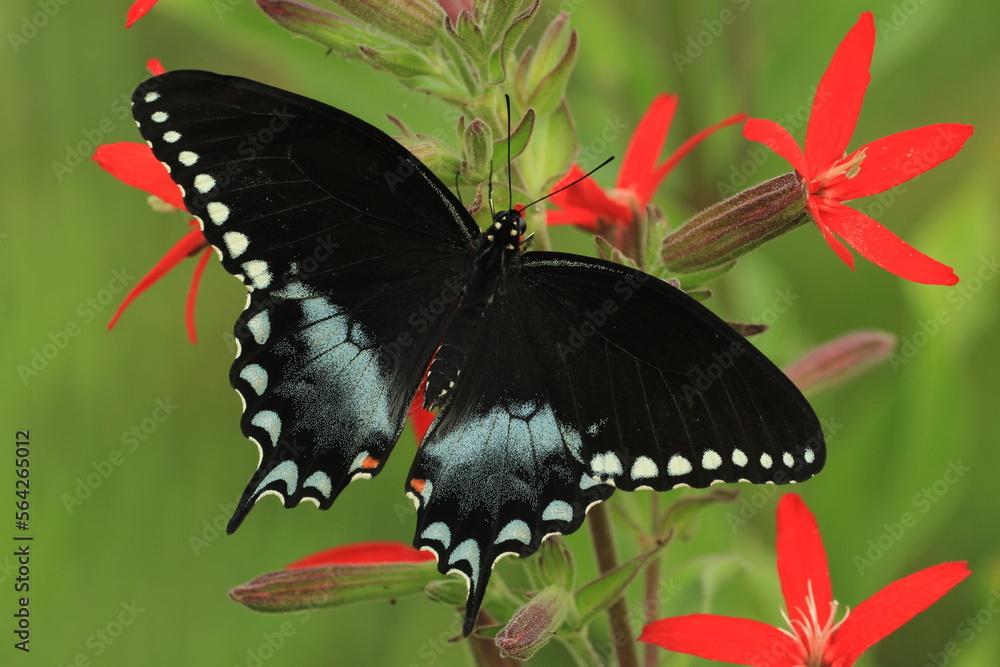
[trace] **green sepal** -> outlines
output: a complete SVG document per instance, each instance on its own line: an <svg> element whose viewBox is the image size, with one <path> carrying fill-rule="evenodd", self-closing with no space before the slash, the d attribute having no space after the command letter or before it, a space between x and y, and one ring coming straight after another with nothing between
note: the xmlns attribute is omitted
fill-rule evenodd
<svg viewBox="0 0 1000 667"><path fill-rule="evenodd" d="M577 591L574 597L577 616L577 628L585 627L600 613L608 608L619 599L627 587L641 570L648 559L656 550L640 554L621 564L613 570L590 582Z"/></svg>
<svg viewBox="0 0 1000 667"><path fill-rule="evenodd" d="M544 196L555 182L567 172L576 154L577 144L575 127L567 105L563 103L547 116L537 115L534 126L533 137L518 163L518 169L521 173L525 190L537 197Z"/></svg>
<svg viewBox="0 0 1000 667"><path fill-rule="evenodd" d="M494 142L494 150L506 150L506 145L509 144L510 156L512 160L520 155L527 147L532 135L535 124L536 114L534 108L529 108L525 113L518 125L511 133L508 137L498 140Z"/></svg>
<svg viewBox="0 0 1000 667"><path fill-rule="evenodd" d="M402 79L406 79L418 76L438 76L439 72L420 53L409 48L389 47L383 47L377 48L361 44L358 49L364 59L377 69L385 70Z"/></svg>
<svg viewBox="0 0 1000 667"><path fill-rule="evenodd" d="M533 588L540 589L555 585L565 590L572 590L575 586L575 565L572 553L563 539L557 535L543 541L537 553L531 558L526 560L527 571Z"/></svg>

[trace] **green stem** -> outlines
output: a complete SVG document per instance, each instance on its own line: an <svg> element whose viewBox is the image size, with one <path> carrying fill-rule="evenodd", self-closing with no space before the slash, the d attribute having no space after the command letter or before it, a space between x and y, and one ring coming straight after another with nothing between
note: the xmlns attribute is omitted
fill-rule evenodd
<svg viewBox="0 0 1000 667"><path fill-rule="evenodd" d="M564 636L560 635L558 638L560 642L567 650L573 658L575 664L579 667L603 667L604 663L602 659L588 639L583 633L568 633Z"/></svg>
<svg viewBox="0 0 1000 667"><path fill-rule="evenodd" d="M628 615L624 595L608 608L611 636L611 641L615 649L619 667L639 667L638 657L633 636L628 620ZM597 504L588 514L588 522L600 573L604 575L615 569L619 565L610 523L607 516L607 512L603 504Z"/></svg>
<svg viewBox="0 0 1000 667"><path fill-rule="evenodd" d="M474 633L469 638L468 645L473 658L473 662L476 667L517 667L518 663L500 656L499 650L492 638L480 636ZM489 625L495 623L486 611L482 610L479 616L478 624Z"/></svg>

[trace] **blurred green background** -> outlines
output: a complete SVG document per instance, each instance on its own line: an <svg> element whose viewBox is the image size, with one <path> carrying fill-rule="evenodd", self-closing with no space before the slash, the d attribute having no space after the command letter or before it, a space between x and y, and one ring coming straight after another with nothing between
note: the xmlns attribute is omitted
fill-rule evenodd
<svg viewBox="0 0 1000 667"><path fill-rule="evenodd" d="M0 5L3 31L0 192L0 271L8 288L0 294L4 452L0 472L5 521L0 552L1 664L53 665L457 665L466 662L465 647L444 641L458 630L452 610L418 598L287 617L255 614L227 599L229 588L325 547L367 539L411 540L414 510L401 491L413 441L408 433L386 471L375 482L353 485L328 512L282 510L274 500L263 501L236 536L221 531L254 466L255 449L238 431L239 400L228 385L232 322L244 305L243 289L213 261L205 275L198 311L199 345L186 341L181 313L193 262L188 262L137 301L111 334L105 325L124 295L117 276L133 285L185 230L182 216L153 213L142 194L118 183L89 160L98 143L140 140L123 101L145 76L145 59L158 56L168 69L201 68L249 76L323 100L391 131L386 112L421 132L454 134L441 106L356 62L340 60L272 25L251 1L164 0L132 30L122 29L127 2L8 0ZM915 246L955 268L963 282L952 288L911 285L861 260L854 273L841 265L813 227L802 228L747 258L716 288L711 307L730 320L760 321L784 292L796 300L755 342L781 366L820 342L860 327L891 331L910 347L907 358L812 400L831 432L828 469L798 490L816 514L828 548L836 598L852 607L894 579L939 562L967 559L975 573L944 599L866 655L859 665L1000 665L1000 544L998 331L998 98L1000 87L1000 4L985 1L701 2L543 0L538 29L549 14L568 10L581 39L580 59L567 93L587 158L621 155L634 124L656 92L680 92L683 98L669 145L732 113L786 120L800 141L813 88L841 38L864 10L874 10L879 29L871 85L852 147L900 130L938 122L972 123L977 132L961 153L899 194L858 204ZM690 541L670 547L665 560L665 616L709 610L782 624L773 549L775 488L743 487L743 501L707 510ZM656 198L675 222L719 198L720 187L751 185L789 169L776 155L754 162L753 146L728 129L686 159ZM31 430L32 652L14 651L13 463L15 430ZM556 237L560 248L589 253L591 241L567 229ZM586 530L570 538L584 573L592 571ZM554 645L538 656L539 664L570 664ZM605 144L600 132L618 118L627 132ZM664 654L663 664L692 665L706 662ZM912 528L895 529L905 512L914 515ZM730 25L717 22L725 9L735 17ZM614 166L596 177L611 184ZM731 529L740 511L750 520ZM620 530L623 551L635 548ZM947 322L930 327L941 310Z"/></svg>

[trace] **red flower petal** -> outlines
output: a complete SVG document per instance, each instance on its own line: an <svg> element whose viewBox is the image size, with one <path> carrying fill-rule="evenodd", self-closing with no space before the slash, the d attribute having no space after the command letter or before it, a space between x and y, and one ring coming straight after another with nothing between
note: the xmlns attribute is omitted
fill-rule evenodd
<svg viewBox="0 0 1000 667"><path fill-rule="evenodd" d="M186 302L185 313L185 317L186 327L189 339L192 344L197 344L197 337L195 323L195 309L198 290L203 272L210 258L212 253L211 249L206 249L202 253L193 273L192 279Z"/></svg>
<svg viewBox="0 0 1000 667"><path fill-rule="evenodd" d="M617 188L646 194L645 199L640 193L639 198L641 206L645 207L657 185L650 182L658 159L662 151L676 110L678 99L676 95L661 94L656 96L641 119L627 147L617 181Z"/></svg>
<svg viewBox="0 0 1000 667"><path fill-rule="evenodd" d="M870 77L869 69L875 42L875 26L872 12L865 12L840 44L822 78L815 95L806 134L805 151L807 165L816 170L807 177L811 180L817 173L843 156L855 128Z"/></svg>
<svg viewBox="0 0 1000 667"><path fill-rule="evenodd" d="M127 13L127 18L125 26L127 28L131 27L135 22L141 18L156 4L157 0L136 0L130 7Z"/></svg>
<svg viewBox="0 0 1000 667"><path fill-rule="evenodd" d="M555 209L551 209L546 212L546 224L550 225L567 224L574 224L588 231L594 232L598 231L598 215L589 209L577 208L566 208L561 210Z"/></svg>
<svg viewBox="0 0 1000 667"><path fill-rule="evenodd" d="M926 284L955 285L959 280L952 269L913 248L869 216L833 200L813 197L823 221L834 232L865 257L877 265L905 279Z"/></svg>
<svg viewBox="0 0 1000 667"><path fill-rule="evenodd" d="M631 220L632 213L630 208L611 199L595 181L588 177L581 180L571 187L551 197L552 203L568 212L573 209L583 209L587 214L579 220L568 221L564 219L557 223L549 221L549 224L563 224L570 222L596 231L598 218L626 223ZM552 193L586 175L579 166L573 165L567 174L553 185Z"/></svg>
<svg viewBox="0 0 1000 667"><path fill-rule="evenodd" d="M811 592L820 626L825 625L831 612L832 595L827 558L819 529L814 516L800 497L793 493L785 493L779 501L777 512L777 567L789 618L808 620L810 607L806 599Z"/></svg>
<svg viewBox="0 0 1000 667"><path fill-rule="evenodd" d="M953 587L971 574L965 562L952 562L941 564L922 570L889 585L856 607L842 623L831 638L830 647L825 654L825 664L834 664L834 660L841 660L843 664L851 665L870 647L893 632L935 602Z"/></svg>
<svg viewBox="0 0 1000 667"><path fill-rule="evenodd" d="M813 219L822 233L826 241L838 256L849 268L854 269L854 258L852 253L836 238L824 219L823 215L817 202L822 201L822 198L810 197L807 201L806 207L810 212Z"/></svg>
<svg viewBox="0 0 1000 667"><path fill-rule="evenodd" d="M98 146L92 158L103 169L122 182L156 196L174 207L184 210L185 206L179 188L171 179L163 164L155 158L151 150L147 145L134 142L120 142Z"/></svg>
<svg viewBox="0 0 1000 667"><path fill-rule="evenodd" d="M852 178L840 177L832 184L823 188L822 196L829 198L844 201L879 193L906 181L934 167L955 155L974 132L973 126L951 123L928 126L894 134L871 143L864 147L865 156L860 165L860 171Z"/></svg>
<svg viewBox="0 0 1000 667"><path fill-rule="evenodd" d="M386 541L372 541L335 547L321 551L294 562L286 566L286 570L330 565L363 564L395 562L418 562L431 561L435 559L434 555L427 551L421 551L402 543Z"/></svg>
<svg viewBox="0 0 1000 667"><path fill-rule="evenodd" d="M206 242L200 229L193 229L172 247L126 296L109 323L108 330L112 329L129 304L137 297L145 291L184 259L206 246Z"/></svg>
<svg viewBox="0 0 1000 667"><path fill-rule="evenodd" d="M724 127L741 122L746 119L746 114L737 114L700 131L687 140L671 154L665 162L654 170L652 177L647 179L637 190L637 197L640 202L647 203L651 200L653 194L663 180L676 166L684 156L709 136Z"/></svg>
<svg viewBox="0 0 1000 667"><path fill-rule="evenodd" d="M774 121L763 119L748 119L744 126L743 134L746 139L764 144L791 164L791 165L804 179L809 180L809 169L804 155L798 145L784 127Z"/></svg>
<svg viewBox="0 0 1000 667"><path fill-rule="evenodd" d="M156 76L162 74L166 72L166 70L162 64L159 59L154 58L148 60L146 64L147 68L151 75Z"/></svg>
<svg viewBox="0 0 1000 667"><path fill-rule="evenodd" d="M654 644L668 650L697 656L711 660L763 667L793 667L801 662L798 658L799 651L794 640L776 628L753 620L705 614L695 614L656 621L646 626L638 640Z"/></svg>

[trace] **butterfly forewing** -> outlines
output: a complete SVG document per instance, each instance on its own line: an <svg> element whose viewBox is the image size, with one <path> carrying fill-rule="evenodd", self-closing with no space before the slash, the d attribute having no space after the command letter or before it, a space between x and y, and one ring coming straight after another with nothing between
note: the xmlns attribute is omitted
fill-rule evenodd
<svg viewBox="0 0 1000 667"><path fill-rule="evenodd" d="M243 280L249 291L248 303L234 330L240 348L231 372L231 381L245 402L242 431L261 447L261 460L230 525L233 530L261 495L276 492L289 507L307 498L326 508L349 481L377 474L398 437L418 383L454 309L475 256L477 229L448 190L397 142L361 120L321 103L244 79L193 71L174 71L149 80L133 94L133 112L144 137L181 188L187 209L200 219L206 239L216 248L226 269Z"/></svg>

